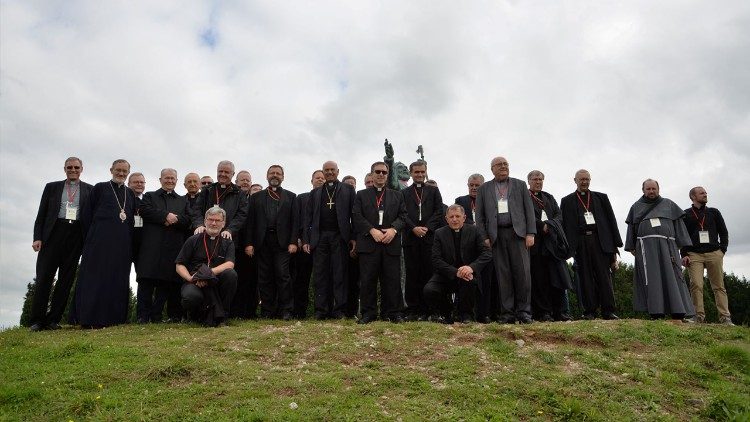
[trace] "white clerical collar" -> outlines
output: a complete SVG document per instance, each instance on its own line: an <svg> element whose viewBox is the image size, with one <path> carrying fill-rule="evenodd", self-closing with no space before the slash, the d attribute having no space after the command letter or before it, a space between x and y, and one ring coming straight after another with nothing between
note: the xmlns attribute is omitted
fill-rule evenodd
<svg viewBox="0 0 750 422"><path fill-rule="evenodd" d="M74 185L79 182L76 180L68 180L67 182L69 183L67 184Z"/></svg>
<svg viewBox="0 0 750 422"><path fill-rule="evenodd" d="M334 185L334 182L328 182L328 186L331 187Z"/></svg>
<svg viewBox="0 0 750 422"><path fill-rule="evenodd" d="M216 240L216 236L211 237L210 235L210 240Z"/></svg>
<svg viewBox="0 0 750 422"><path fill-rule="evenodd" d="M422 185L421 183L420 183L416 183L416 187L420 187L421 189Z"/></svg>
<svg viewBox="0 0 750 422"><path fill-rule="evenodd" d="M381 187L376 187L376 190L379 192L383 190L383 188Z"/></svg>
<svg viewBox="0 0 750 422"><path fill-rule="evenodd" d="M272 187L268 187L273 191L276 191L277 189L278 188L271 186Z"/></svg>
<svg viewBox="0 0 750 422"><path fill-rule="evenodd" d="M224 189L227 187L225 184L221 184L220 186L223 190Z"/></svg>
<svg viewBox="0 0 750 422"><path fill-rule="evenodd" d="M460 228L458 229L454 229L454 232L459 233L460 232Z"/></svg>

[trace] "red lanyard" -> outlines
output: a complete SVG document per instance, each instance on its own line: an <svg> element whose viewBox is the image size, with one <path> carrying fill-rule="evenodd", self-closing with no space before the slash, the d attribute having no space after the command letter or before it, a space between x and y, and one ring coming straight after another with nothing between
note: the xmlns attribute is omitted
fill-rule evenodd
<svg viewBox="0 0 750 422"><path fill-rule="evenodd" d="M703 215L701 219L699 219L697 213L696 213L694 208L691 207L691 210L696 219L696 220L700 227L701 231L705 230L704 229L704 225L706 216L706 211L705 206L703 210Z"/></svg>
<svg viewBox="0 0 750 422"><path fill-rule="evenodd" d="M414 190L415 196L417 200L417 205L421 205L422 199L421 201L421 197L417 191L417 187L415 186Z"/></svg>
<svg viewBox="0 0 750 422"><path fill-rule="evenodd" d="M203 241L204 247L206 254L208 263L207 263L210 268L211 264L211 259L215 256L218 246L220 242L220 238L217 238L216 243L215 242L213 253L209 253L209 249L208 248L206 239L207 237L205 233L204 234Z"/></svg>
<svg viewBox="0 0 750 422"><path fill-rule="evenodd" d="M221 195L219 195L218 190L219 192L219 188L218 184L215 191L216 199L216 205L220 205L220 201L223 197L230 189L230 188L228 185L227 187Z"/></svg>
<svg viewBox="0 0 750 422"><path fill-rule="evenodd" d="M529 191L530 195L533 200L540 206L540 208L544 209L545 205L543 201L535 196L533 192L530 189Z"/></svg>
<svg viewBox="0 0 750 422"><path fill-rule="evenodd" d="M278 201L280 200L280 195L277 193L271 190L270 186L267 190L270 197L275 200Z"/></svg>
<svg viewBox="0 0 750 422"><path fill-rule="evenodd" d="M72 205L74 201L76 195L80 187L80 184L77 184L76 187L75 191L72 192L72 195L70 189L70 184L66 183L68 202Z"/></svg>
<svg viewBox="0 0 750 422"><path fill-rule="evenodd" d="M385 191L386 188L383 188L383 190L379 197L376 197L376 207L379 209L384 197Z"/></svg>
<svg viewBox="0 0 750 422"><path fill-rule="evenodd" d="M579 193L576 190L576 194L582 206L585 208L586 212L589 212L589 209L591 198L590 192L589 195L587 197L587 202L588 203L584 204Z"/></svg>

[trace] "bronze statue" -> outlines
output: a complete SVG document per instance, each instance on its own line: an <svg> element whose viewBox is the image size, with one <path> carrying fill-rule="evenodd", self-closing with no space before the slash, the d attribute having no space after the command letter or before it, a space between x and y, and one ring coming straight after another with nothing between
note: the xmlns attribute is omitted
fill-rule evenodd
<svg viewBox="0 0 750 422"><path fill-rule="evenodd" d="M396 190L401 190L407 187L410 176L408 169L408 167L401 162L394 162L394 151L392 145L386 138L384 143L386 155L384 157L384 162L389 166L389 173L387 185L390 188Z"/></svg>

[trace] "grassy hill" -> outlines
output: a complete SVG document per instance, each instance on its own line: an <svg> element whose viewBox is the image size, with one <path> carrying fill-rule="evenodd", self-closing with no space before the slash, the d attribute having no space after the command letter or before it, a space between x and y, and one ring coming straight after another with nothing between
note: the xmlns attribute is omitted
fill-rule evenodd
<svg viewBox="0 0 750 422"><path fill-rule="evenodd" d="M31 333L22 328L0 332L0 420L385 420L487 420L665 420L750 420L750 328L709 325L690 325L661 321L625 320L620 321L585 321L510 326L474 324L445 326L429 323L375 323L362 327L351 322L234 322L232 326L214 329L182 325L123 326L94 331L67 329L54 332Z"/></svg>

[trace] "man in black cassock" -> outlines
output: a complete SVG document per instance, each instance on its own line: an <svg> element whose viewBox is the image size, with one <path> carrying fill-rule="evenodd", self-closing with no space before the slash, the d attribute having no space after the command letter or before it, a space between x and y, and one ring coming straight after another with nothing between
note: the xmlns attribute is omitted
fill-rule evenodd
<svg viewBox="0 0 750 422"><path fill-rule="evenodd" d="M423 295L424 286L432 276L432 243L435 231L441 226L444 216L442 197L438 188L425 183L427 168L426 162L420 160L410 163L409 170L413 183L401 191L407 214L405 229L402 234L402 241L406 274L405 281L406 320L411 321L426 320L428 312Z"/></svg>
<svg viewBox="0 0 750 422"><path fill-rule="evenodd" d="M66 180L48 183L44 189L34 226L34 239L32 245L33 250L40 253L37 258L35 292L30 315L31 331L61 328L59 324L66 306L77 268L83 245L84 232L82 227L80 210L87 205L88 199L93 186L79 180L83 169L82 161L76 157L70 157L65 161L63 169L66 174ZM56 271L58 276L50 304L50 295Z"/></svg>
<svg viewBox="0 0 750 422"><path fill-rule="evenodd" d="M294 215L298 214L295 208L296 194L280 187L284 177L284 169L279 165L271 165L267 171L268 189L250 196L248 223L246 227L245 253L252 257L257 255L259 276L258 283L262 318L274 318L279 317L285 320L292 320L293 296L290 269L290 256L298 251L297 236L298 222Z"/></svg>
<svg viewBox="0 0 750 422"><path fill-rule="evenodd" d="M340 319L344 318L348 299L348 264L349 252L355 249L355 241L352 237L351 214L355 192L350 185L342 183L338 180L339 169L336 162L328 161L323 164L322 170L325 180L323 185L312 190L304 215L303 247L304 252L313 256L313 263L315 295L315 318L321 320L329 318Z"/></svg>
<svg viewBox="0 0 750 422"><path fill-rule="evenodd" d="M182 318L182 309L180 303L180 294L181 280L174 270L174 262L184 243L186 230L191 226L187 197L178 195L174 191L177 181L177 171L170 168L166 168L161 171L159 180L161 185L160 189L145 194L141 202L140 213L143 219L142 240L136 265L138 287L137 292L137 319L138 323L161 322L164 305L167 304L167 316L170 321L179 322Z"/></svg>
<svg viewBox="0 0 750 422"><path fill-rule="evenodd" d="M562 225L562 215L554 197L547 192L543 191L544 175L541 171L533 170L528 175L529 192L534 206L535 222L537 229L534 245L529 249L532 281L532 309L535 319L543 322L556 321L567 321L571 319L566 310L565 291L572 288L572 284L566 261L570 255L569 245L565 237Z"/></svg>
<svg viewBox="0 0 750 422"><path fill-rule="evenodd" d="M139 257L139 249L142 243L143 219L140 212L142 200L145 190L146 183L144 173L134 172L128 176L128 186L133 192L135 196L134 223L134 227L132 239L132 255L133 263L136 264Z"/></svg>
<svg viewBox="0 0 750 422"><path fill-rule="evenodd" d="M436 232L431 253L432 265L434 273L424 288L424 297L429 310L431 311L430 320L443 323L452 323L452 306L448 296L456 292L459 322L468 323L473 320L473 307L477 289L482 287L478 282L483 267L492 260L492 254L490 250L485 244L475 225L465 223L466 215L462 206L455 204L449 206L445 218L449 226L440 227Z"/></svg>
<svg viewBox="0 0 750 422"><path fill-rule="evenodd" d="M293 276L293 314L295 318L302 319L306 318L309 299L309 294L310 282L313 269L313 256L309 253L295 253L292 258L292 262L294 267ZM305 192L297 195L295 207L297 211L296 219L299 223L297 229L297 242L298 248L302 248L304 235L305 223L305 215L310 197L310 192ZM325 178L322 170L316 170L312 173L311 180L312 189L318 188L325 183Z"/></svg>
<svg viewBox="0 0 750 422"><path fill-rule="evenodd" d="M659 186L656 180L648 179L642 183L643 196L632 205L626 220L628 227L624 249L635 255L635 269L633 278L634 288L633 305L636 312L647 312L654 320L670 314L673 319L683 319L687 322L694 322L695 310L685 281L683 277L679 247L690 246L692 243L684 223L685 212L672 201L659 195Z"/></svg>
<svg viewBox="0 0 750 422"><path fill-rule="evenodd" d="M125 323L127 318L130 294L129 285L129 277L131 266L131 251L134 222L135 194L124 184L130 169L129 163L122 158L114 161L110 170L113 180L96 184L90 193L88 204L81 209L82 223L86 233L75 295L75 303L70 314L70 322L86 328L100 328Z"/></svg>
<svg viewBox="0 0 750 422"><path fill-rule="evenodd" d="M237 288L232 302L231 311L231 318L252 319L257 317L258 297L257 282L258 278L257 271L257 264L254 259L245 254L241 247L244 243L245 232L243 227L237 234L233 241L236 247L235 256L235 270L238 276ZM250 172L246 170L241 170L236 174L235 182L244 197L243 201L249 201L252 178Z"/></svg>
<svg viewBox="0 0 750 422"><path fill-rule="evenodd" d="M401 270L400 266L401 244L398 232L405 227L406 211L401 193L385 187L389 167L383 162L376 162L370 167L373 174L373 186L357 192L352 212L352 219L356 236L356 243L360 264L360 302L361 316L357 323L366 324L377 319L378 313L377 287L379 281L381 296L381 317L395 323L403 322L403 294L401 288Z"/></svg>
<svg viewBox="0 0 750 422"><path fill-rule="evenodd" d="M576 272L580 285L580 301L582 305L585 319L595 319L599 308L604 319L617 319L612 281L610 271L617 266L618 248L623 245L612 207L606 194L589 190L591 176L587 170L581 169L575 173L574 181L577 187L576 191L561 199L561 209L566 237L574 254Z"/></svg>
<svg viewBox="0 0 750 422"><path fill-rule="evenodd" d="M224 325L230 314L231 302L237 286L237 275L234 269L235 248L231 239L220 235L225 224L226 214L220 207L215 206L206 211L203 226L205 230L188 238L175 260L175 271L184 281L181 287L182 305L190 320L199 321L210 326Z"/></svg>

